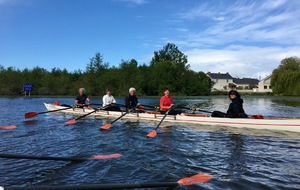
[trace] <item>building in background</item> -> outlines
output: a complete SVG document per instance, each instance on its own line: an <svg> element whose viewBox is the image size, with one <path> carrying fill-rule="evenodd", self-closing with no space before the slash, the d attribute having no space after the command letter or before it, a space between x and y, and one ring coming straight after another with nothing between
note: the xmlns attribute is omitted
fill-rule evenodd
<svg viewBox="0 0 300 190"><path fill-rule="evenodd" d="M226 90L224 91L229 90L230 83L231 84L233 84L233 78L228 72L226 73L214 73L208 72L207 75L208 76L210 77L214 84L212 88L212 91L215 91L220 90L218 91Z"/></svg>
<svg viewBox="0 0 300 190"><path fill-rule="evenodd" d="M211 79L214 84L212 88L212 91L228 91L232 89L236 89L240 91L241 92L272 92L271 85L271 75L267 77L260 81L258 79L254 78L235 78L231 76L227 71L227 73L223 73L217 72L219 73L214 73L208 72L207 74Z"/></svg>
<svg viewBox="0 0 300 190"><path fill-rule="evenodd" d="M259 80L255 78L234 78L233 81L236 86L237 90L251 90L257 88L258 88L258 86Z"/></svg>
<svg viewBox="0 0 300 190"><path fill-rule="evenodd" d="M272 75L270 75L260 81L258 84L258 92L273 92L272 90L271 83L271 79Z"/></svg>

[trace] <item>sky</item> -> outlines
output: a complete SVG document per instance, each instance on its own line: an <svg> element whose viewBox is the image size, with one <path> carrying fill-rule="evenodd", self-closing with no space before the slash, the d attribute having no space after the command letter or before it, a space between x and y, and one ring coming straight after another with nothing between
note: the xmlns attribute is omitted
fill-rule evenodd
<svg viewBox="0 0 300 190"><path fill-rule="evenodd" d="M66 69L71 72L79 69L84 71L90 59L98 52L103 56L103 60L111 66L117 66L124 60L136 59L139 64L149 64L154 52L160 50L168 43L174 43L188 58L188 62L194 71L230 73L234 77L248 77L263 78L272 73L273 69L278 67L282 59L294 56L300 57L300 0L173 0L21 0L0 0L0 65L23 70L25 68L31 69L36 66L42 67L50 71L54 68Z"/></svg>

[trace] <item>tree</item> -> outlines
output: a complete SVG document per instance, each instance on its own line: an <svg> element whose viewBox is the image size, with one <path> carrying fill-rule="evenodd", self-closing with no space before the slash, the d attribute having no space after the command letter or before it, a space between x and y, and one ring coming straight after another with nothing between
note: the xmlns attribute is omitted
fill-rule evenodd
<svg viewBox="0 0 300 190"><path fill-rule="evenodd" d="M300 94L300 59L296 57L291 57L282 60L281 63L278 68L273 70L272 74L271 83L272 88L274 93L278 94L299 96Z"/></svg>
<svg viewBox="0 0 300 190"><path fill-rule="evenodd" d="M99 95L102 91L105 85L103 82L103 80L104 76L108 69L109 65L108 63L104 63L103 61L103 57L98 51L95 55L95 57L90 58L90 61L86 68L86 73L85 77L86 81L86 89L90 94L91 95Z"/></svg>

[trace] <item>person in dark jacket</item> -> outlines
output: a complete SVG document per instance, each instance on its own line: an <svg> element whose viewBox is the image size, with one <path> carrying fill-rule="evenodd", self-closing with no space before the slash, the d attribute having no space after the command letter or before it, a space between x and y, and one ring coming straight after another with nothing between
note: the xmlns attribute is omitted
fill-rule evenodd
<svg viewBox="0 0 300 190"><path fill-rule="evenodd" d="M143 107L139 105L141 104L139 103L137 98L135 94L136 90L135 88L131 87L129 90L129 94L125 99L126 110L133 109L131 108L137 107L136 111L140 112L144 112L145 111L141 108Z"/></svg>
<svg viewBox="0 0 300 190"><path fill-rule="evenodd" d="M88 106L90 109L90 102L91 102L89 98L88 97L85 92L86 92L84 88L80 88L79 90L79 94L76 98L75 101L75 105L82 108L82 107L86 107L86 101L88 102Z"/></svg>
<svg viewBox="0 0 300 190"><path fill-rule="evenodd" d="M243 100L240 95L236 90L230 90L228 94L230 99L232 100L226 113L218 111L214 111L211 116L214 117L219 117L236 118L246 118L248 117L243 108Z"/></svg>

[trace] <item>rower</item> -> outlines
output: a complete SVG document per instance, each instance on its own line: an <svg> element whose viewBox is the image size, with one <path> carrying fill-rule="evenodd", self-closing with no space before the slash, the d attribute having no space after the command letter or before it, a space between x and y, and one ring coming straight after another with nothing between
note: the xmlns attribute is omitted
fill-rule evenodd
<svg viewBox="0 0 300 190"><path fill-rule="evenodd" d="M86 94L85 92L86 92L84 88L80 88L79 90L79 94L76 98L75 101L75 105L82 108L86 107L86 100L88 103L88 108L90 108L90 100Z"/></svg>
<svg viewBox="0 0 300 190"><path fill-rule="evenodd" d="M131 87L129 90L129 94L125 99L126 111L135 107L137 107L135 111L137 111L141 113L142 113L146 112L144 111L144 107L140 105L140 102L139 104L138 99L135 94L136 90L135 88Z"/></svg>
<svg viewBox="0 0 300 190"><path fill-rule="evenodd" d="M108 87L106 90L106 95L104 95L102 99L103 103L103 107L105 107L104 110L111 111L121 111L119 106L115 105L112 105L116 103L116 101L111 93L111 91Z"/></svg>
<svg viewBox="0 0 300 190"><path fill-rule="evenodd" d="M243 100L240 95L236 90L230 90L228 94L229 97L232 102L230 104L228 109L226 113L218 111L213 111L211 116L214 117L219 117L236 118L246 118L248 117L243 108Z"/></svg>
<svg viewBox="0 0 300 190"><path fill-rule="evenodd" d="M169 110L171 106L174 106L172 97L169 95L170 93L168 88L166 88L164 92L164 97L163 95L160 99L160 112L163 114L165 114L167 110ZM170 110L168 114L171 115L175 115L183 113L181 112L183 111L175 110Z"/></svg>

